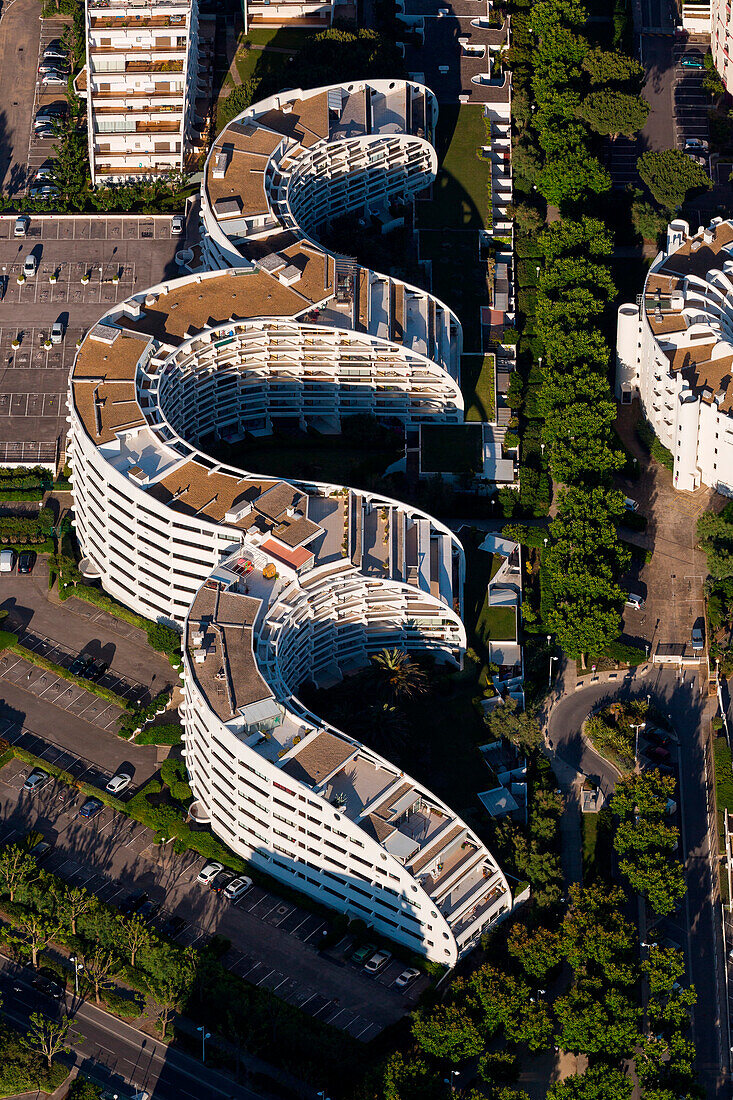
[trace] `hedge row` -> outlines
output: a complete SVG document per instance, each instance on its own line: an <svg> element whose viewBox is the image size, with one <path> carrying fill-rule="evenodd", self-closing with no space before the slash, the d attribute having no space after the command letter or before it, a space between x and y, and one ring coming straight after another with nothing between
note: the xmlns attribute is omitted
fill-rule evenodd
<svg viewBox="0 0 733 1100"><path fill-rule="evenodd" d="M5 647L20 657L53 674L67 681L82 687L104 700L125 710L129 709L129 704L127 700L115 692L98 684L78 676L68 669L25 647L17 641L6 643Z"/></svg>

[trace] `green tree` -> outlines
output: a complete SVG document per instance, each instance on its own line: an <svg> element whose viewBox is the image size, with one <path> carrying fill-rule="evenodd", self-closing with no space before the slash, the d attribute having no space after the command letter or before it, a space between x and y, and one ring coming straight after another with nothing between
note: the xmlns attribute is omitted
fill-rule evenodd
<svg viewBox="0 0 733 1100"><path fill-rule="evenodd" d="M728 517L727 508L721 515L710 512L701 514L697 522L697 534L702 547L706 554L708 571L713 578L724 579L733 576L733 524Z"/></svg>
<svg viewBox="0 0 733 1100"><path fill-rule="evenodd" d="M426 673L404 650L397 648L384 648L372 656L372 673L376 690L393 705L416 697L425 693L429 687Z"/></svg>
<svg viewBox="0 0 733 1100"><path fill-rule="evenodd" d="M690 193L706 190L712 187L712 181L705 170L676 149L670 149L659 152L647 150L637 161L637 169L642 180L647 186L657 202L671 212L681 206Z"/></svg>
<svg viewBox="0 0 733 1100"><path fill-rule="evenodd" d="M483 1049L483 1040L470 1016L465 1008L453 1003L445 1003L430 1010L422 1009L416 1012L413 1020L412 1031L416 1041L423 1050L434 1057L457 1063L480 1054Z"/></svg>
<svg viewBox="0 0 733 1100"><path fill-rule="evenodd" d="M118 957L113 953L99 946L97 946L83 956L84 968L84 975L93 989L97 1005L101 1004L101 994L103 990L113 988L121 969Z"/></svg>
<svg viewBox="0 0 733 1100"><path fill-rule="evenodd" d="M79 918L100 907L99 899L92 893L81 887L69 886L56 878L50 888L57 919L60 925L69 924L72 935L77 936Z"/></svg>
<svg viewBox="0 0 733 1100"><path fill-rule="evenodd" d="M30 955L32 966L37 969L38 963L38 954L47 946L49 942L59 931L59 926L44 915L29 911L21 911L14 916L14 924L19 934L11 933L12 938L25 954L25 951Z"/></svg>
<svg viewBox="0 0 733 1100"><path fill-rule="evenodd" d="M179 954L165 972L146 975L149 998L147 1008L148 1012L155 1017L163 1037L167 1037L169 1025L175 1013L184 1008L192 988L195 970L195 959L191 949Z"/></svg>
<svg viewBox="0 0 733 1100"><path fill-rule="evenodd" d="M617 1067L601 1062L589 1066L583 1074L574 1074L552 1084L547 1092L547 1100L630 1100L634 1088L631 1079Z"/></svg>
<svg viewBox="0 0 733 1100"><path fill-rule="evenodd" d="M595 132L615 138L622 134L630 138L645 126L650 109L649 104L639 96L606 88L589 94L582 102L579 113Z"/></svg>
<svg viewBox="0 0 733 1100"><path fill-rule="evenodd" d="M587 54L583 61L583 69L588 73L591 85L632 84L640 87L644 74L643 66L634 58L625 54L596 47Z"/></svg>
<svg viewBox="0 0 733 1100"><path fill-rule="evenodd" d="M36 1013L30 1015L29 1028L23 1040L28 1049L44 1057L49 1071L55 1057L70 1050L74 1037L69 1035L71 1022L67 1017L53 1018Z"/></svg>
<svg viewBox="0 0 733 1100"><path fill-rule="evenodd" d="M537 184L539 190L550 204L560 207L566 204L580 204L588 201L592 195L605 193L611 189L611 177L597 158L589 154L577 155L571 153L564 157L546 165L539 174Z"/></svg>
<svg viewBox="0 0 733 1100"><path fill-rule="evenodd" d="M516 226L519 233L525 236L533 236L541 229L544 224L544 218L538 209L534 206L520 202L515 205L513 210L514 220Z"/></svg>
<svg viewBox="0 0 733 1100"><path fill-rule="evenodd" d="M505 738L526 752L532 752L539 748L543 742L543 737L536 714L533 710L520 710L515 700L508 698L502 705L495 708L485 716L484 720L494 738Z"/></svg>
<svg viewBox="0 0 733 1100"><path fill-rule="evenodd" d="M395 1052L386 1061L382 1075L382 1089L385 1100L440 1100L445 1096L440 1077L421 1055L418 1051L413 1051L406 1057L400 1052Z"/></svg>
<svg viewBox="0 0 733 1100"><path fill-rule="evenodd" d="M605 988L602 982L585 980L576 984L567 995L556 999L554 1007L560 1031L558 1042L562 1049L576 1054L599 1055L613 1059L630 1058L640 1038L641 1011L623 991L613 987Z"/></svg>
<svg viewBox="0 0 733 1100"><path fill-rule="evenodd" d="M620 860L619 869L626 878L632 889L644 896L657 914L662 917L671 914L686 891L683 868L679 862L662 851L648 851L634 854L633 860Z"/></svg>
<svg viewBox="0 0 733 1100"><path fill-rule="evenodd" d="M3 893L8 895L12 903L15 899L17 893L21 888L26 887L36 879L38 874L38 868L35 858L31 855L19 844L12 844L4 847L0 853L0 883Z"/></svg>
<svg viewBox="0 0 733 1100"><path fill-rule="evenodd" d="M632 222L637 233L645 240L656 242L666 228L668 219L654 204L637 199L632 204L631 212Z"/></svg>
<svg viewBox="0 0 733 1100"><path fill-rule="evenodd" d="M545 980L549 972L558 966L563 956L563 948L558 932L540 926L533 930L528 929L526 925L519 923L512 928L507 944L510 955L518 960L526 974L541 981Z"/></svg>
<svg viewBox="0 0 733 1100"><path fill-rule="evenodd" d="M625 896L620 888L598 883L584 887L572 884L569 890L569 905L562 924L561 936L568 961L576 974L601 975L606 982L632 984L636 976L629 962L637 942L634 929L624 916Z"/></svg>
<svg viewBox="0 0 733 1100"><path fill-rule="evenodd" d="M143 949L150 947L154 941L153 934L147 925L138 917L134 915L128 918L120 917L116 924L116 938L120 948L128 954L130 959L130 965L134 967L139 952Z"/></svg>

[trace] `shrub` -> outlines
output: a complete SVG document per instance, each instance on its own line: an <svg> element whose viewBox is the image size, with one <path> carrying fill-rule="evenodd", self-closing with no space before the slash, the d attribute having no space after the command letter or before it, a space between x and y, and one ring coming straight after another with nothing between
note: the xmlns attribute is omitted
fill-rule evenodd
<svg viewBox="0 0 733 1100"><path fill-rule="evenodd" d="M156 725L150 725L136 736L136 744L147 745L174 746L182 743L183 727L178 723L163 723Z"/></svg>

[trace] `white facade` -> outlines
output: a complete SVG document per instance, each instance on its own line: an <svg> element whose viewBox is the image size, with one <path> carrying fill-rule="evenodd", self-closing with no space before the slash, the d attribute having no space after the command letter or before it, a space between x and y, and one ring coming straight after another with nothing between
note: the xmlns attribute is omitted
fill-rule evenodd
<svg viewBox="0 0 733 1100"><path fill-rule="evenodd" d="M638 395L645 415L661 442L674 456L673 482L677 489L691 491L705 484L726 495L733 495L733 386L730 381L733 356L733 223L717 220L692 235L686 222L676 221L669 225L666 250L660 253L651 266L639 304L623 304L618 312L616 398L624 402Z"/></svg>
<svg viewBox="0 0 733 1100"><path fill-rule="evenodd" d="M362 667L383 647L396 646L460 666L466 645L462 608L465 561L460 543L447 527L416 509L379 494L309 481L284 481L228 467L199 450L201 437L240 438L244 432L266 434L281 415L329 428L360 411L412 423L461 421L462 401L457 379L460 324L435 298L401 284L339 260L302 236L294 226L253 257L240 254L249 242L239 235L232 258L208 244L222 268L163 283L112 308L86 335L70 375L68 454L72 465L76 530L85 555L82 569L122 602L148 617L184 626L185 753L196 804L193 812L236 851L273 875L441 963L451 965L513 904L507 882L487 848L449 808L381 757L307 711L297 698L302 683L330 684ZM423 186L435 161L431 145L420 139L419 177ZM260 147L269 148L279 112L271 108ZM328 202L328 187L308 189L314 203ZM381 180L384 166L380 157L367 161ZM402 83L399 95L408 103L414 89ZM299 217L308 214L300 191ZM251 180L236 180L249 195Z"/></svg>
<svg viewBox="0 0 733 1100"><path fill-rule="evenodd" d="M86 66L80 92L86 91L90 169L93 185L151 177L184 169L187 142L191 132L196 91L198 47L198 0L138 0L86 0Z"/></svg>

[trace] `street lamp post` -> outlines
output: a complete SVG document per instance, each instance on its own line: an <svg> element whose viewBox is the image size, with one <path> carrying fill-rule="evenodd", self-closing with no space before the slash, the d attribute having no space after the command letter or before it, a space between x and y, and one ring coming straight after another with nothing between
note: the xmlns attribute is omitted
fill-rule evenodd
<svg viewBox="0 0 733 1100"><path fill-rule="evenodd" d="M637 724L630 724L635 731L635 764L638 760L638 754L639 732L640 729L645 727L645 723L641 723Z"/></svg>
<svg viewBox="0 0 733 1100"><path fill-rule="evenodd" d="M211 1034L206 1031L204 1027L198 1027L197 1031L201 1033L202 1037L202 1063L205 1063L205 1043L206 1039L210 1038Z"/></svg>
<svg viewBox="0 0 733 1100"><path fill-rule="evenodd" d="M450 1070L450 1079L444 1079L444 1084L449 1084L451 1089L451 1093L454 1094L455 1092L455 1078L460 1076L460 1071L454 1070Z"/></svg>
<svg viewBox="0 0 733 1100"><path fill-rule="evenodd" d="M551 655L550 657L549 666L548 687L551 687L552 681L552 674L553 662L558 660L560 658Z"/></svg>
<svg viewBox="0 0 733 1100"><path fill-rule="evenodd" d="M84 968L83 964L79 963L76 956L71 956L70 959L74 967L74 978L75 996L78 997L79 993L79 984L78 975Z"/></svg>

